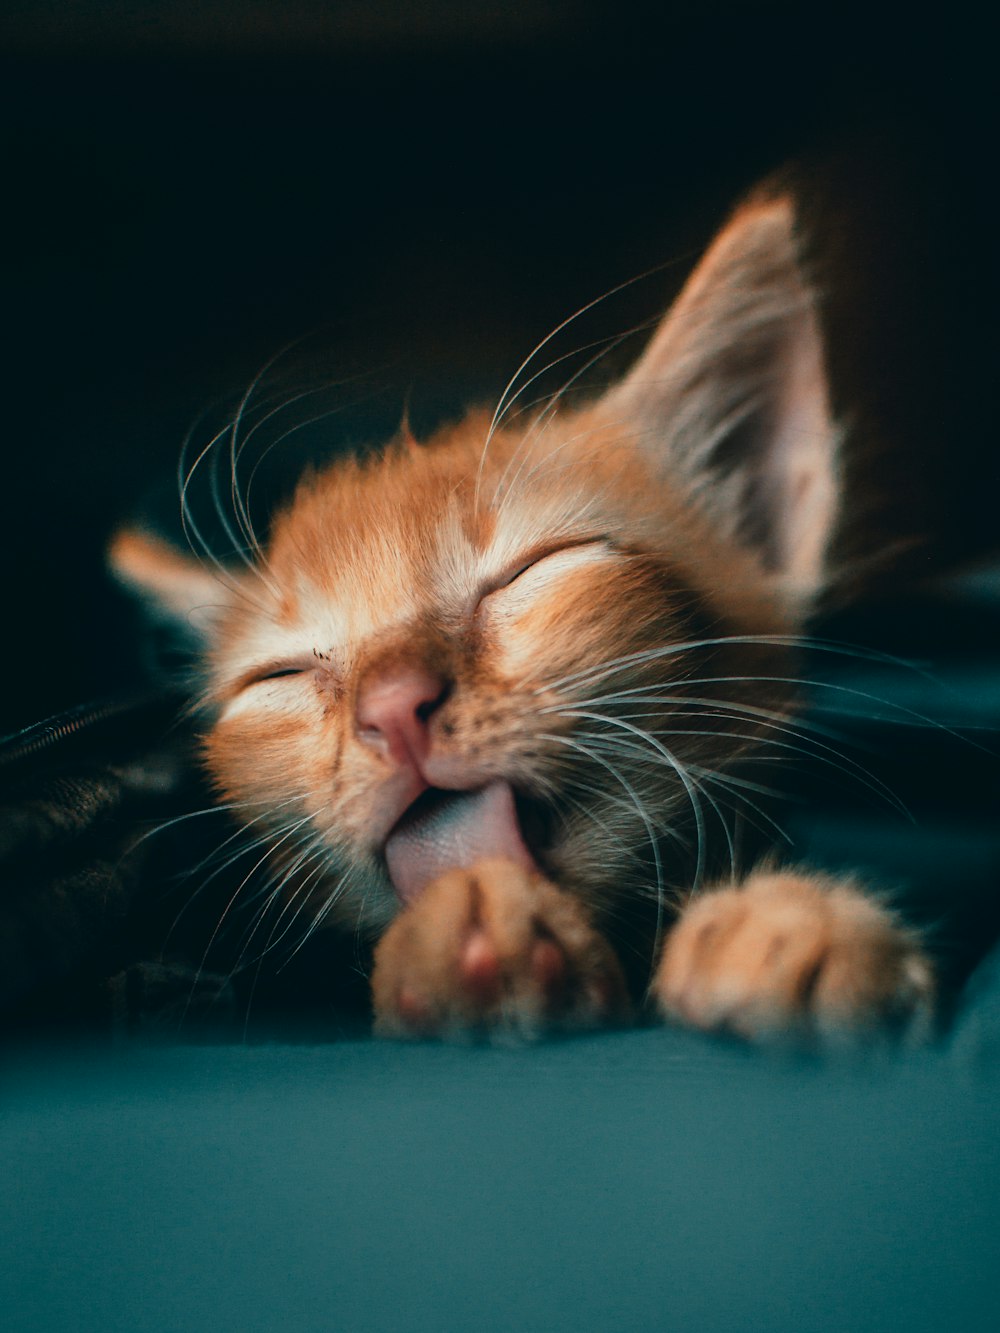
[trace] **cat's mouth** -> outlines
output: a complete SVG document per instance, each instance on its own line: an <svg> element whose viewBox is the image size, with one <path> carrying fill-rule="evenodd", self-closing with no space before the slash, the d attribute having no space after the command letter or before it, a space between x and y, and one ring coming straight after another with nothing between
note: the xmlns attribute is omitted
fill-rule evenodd
<svg viewBox="0 0 1000 1333"><path fill-rule="evenodd" d="M507 781L497 780L480 789L460 792L429 788L408 807L389 834L383 850L389 877L402 902L412 902L432 880L451 869L470 867L481 860L503 858L535 871L539 867L525 840L517 797Z"/></svg>

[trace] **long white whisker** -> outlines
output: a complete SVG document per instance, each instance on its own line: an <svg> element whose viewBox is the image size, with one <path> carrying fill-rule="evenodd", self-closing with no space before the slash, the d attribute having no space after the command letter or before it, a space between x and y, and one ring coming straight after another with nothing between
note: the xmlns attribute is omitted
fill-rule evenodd
<svg viewBox="0 0 1000 1333"><path fill-rule="evenodd" d="M734 777L699 765L690 764L689 769L705 781L713 782L722 786L732 800L738 800L768 824L782 840L792 846L793 840L784 828L765 810L746 795L744 789L759 791L767 795L772 794L770 790ZM755 821L749 820L762 832L764 831ZM749 819L745 812L741 811L743 818Z"/></svg>
<svg viewBox="0 0 1000 1333"><path fill-rule="evenodd" d="M317 930L321 928L323 923L343 893L350 879L349 870L341 878L328 895L323 905L314 915L307 929L299 943L290 952L278 971L284 970Z"/></svg>
<svg viewBox="0 0 1000 1333"><path fill-rule="evenodd" d="M300 828L308 822L311 816L306 816L288 829L277 841L272 844L261 858L254 865L234 891L225 906L212 932L202 956L188 1001L181 1019L183 1024L194 993L194 989L203 972L208 958L226 918L247 884L259 868Z"/></svg>
<svg viewBox="0 0 1000 1333"><path fill-rule="evenodd" d="M655 941L658 948L662 932L665 889L658 834L648 815L638 794L625 777L607 760L575 739L554 734L542 735L539 739L557 743L575 750L607 770L630 796L635 810L646 830L655 867L657 914L656 918Z"/></svg>
<svg viewBox="0 0 1000 1333"><path fill-rule="evenodd" d="M273 925L263 949L258 958L258 962L278 946L292 928L309 901L308 887L328 868L327 850L319 838L314 838L293 865L288 870L271 896L271 900L276 900L283 892L288 883L313 859L316 863L286 900ZM281 933L277 934L282 922L291 913L290 918Z"/></svg>
<svg viewBox="0 0 1000 1333"><path fill-rule="evenodd" d="M510 402L501 417L501 421L516 400L532 383L562 361L573 357L596 346L601 349L586 361L576 371L556 392L545 399L546 405L527 429L512 453L497 484L497 494L503 494L505 487L514 487L529 456L529 447L534 440L543 434L561 402L573 386L591 369L629 337L650 326L646 323L609 338L601 339L554 360L531 377ZM517 458L521 458L516 473L508 484L507 478L510 470Z"/></svg>
<svg viewBox="0 0 1000 1333"><path fill-rule="evenodd" d="M915 823L915 817L905 804L889 786L850 756L810 736L799 738L815 749L776 740L771 736L750 734L728 730L724 733L687 728L681 728L665 731L658 728L656 734L713 736L744 740L759 746L785 750L812 760L824 763L860 783L889 804L911 823ZM776 724L761 722L760 726L767 726L794 736L798 734L791 728L780 727ZM570 717L587 715L564 708L559 710L560 715ZM739 711L730 716L739 721ZM727 714L719 712L718 717L725 719ZM695 714L695 716L711 716L711 714Z"/></svg>
<svg viewBox="0 0 1000 1333"><path fill-rule="evenodd" d="M475 486L475 501L478 505L482 477L488 449L500 421L510 401L515 401L521 391L509 398L522 373L542 350L567 327L598 305L624 290L681 261L680 258L658 265L612 287L579 308L557 325L537 343L517 368L502 392L488 427L478 465Z"/></svg>
<svg viewBox="0 0 1000 1333"><path fill-rule="evenodd" d="M704 872L705 842L704 817L698 797L698 787L692 781L679 760L661 743L640 728L617 718L586 711L574 710L566 714L623 728L654 747L673 768L686 790L695 819L698 840L693 890L697 890L701 884ZM708 797L725 828L732 859L735 863L731 839L724 819L711 797Z"/></svg>
<svg viewBox="0 0 1000 1333"><path fill-rule="evenodd" d="M920 668L911 663L884 653L834 641L796 635L725 635L706 639L689 640L638 651L615 658L595 666L585 668L539 686L537 692L541 693L546 689L558 689L584 680L601 678L628 667L705 648L738 645L781 646L811 650L910 669L924 675ZM719 677L725 679L777 680L800 685L813 685L826 683L787 677ZM884 703L875 696L865 696L877 702Z"/></svg>

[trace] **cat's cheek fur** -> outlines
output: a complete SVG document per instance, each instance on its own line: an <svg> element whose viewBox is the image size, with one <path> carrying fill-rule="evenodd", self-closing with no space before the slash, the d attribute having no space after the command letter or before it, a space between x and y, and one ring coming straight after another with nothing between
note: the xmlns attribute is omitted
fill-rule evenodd
<svg viewBox="0 0 1000 1333"><path fill-rule="evenodd" d="M204 739L205 765L223 799L234 804L238 820L254 833L255 884L263 880L282 901L292 902L302 919L321 918L325 927L338 927L366 937L378 936L394 917L399 906L381 871L364 849L371 841L371 788L378 778L374 763L358 765L351 785L337 781L345 740L338 716L316 707L297 717L248 704L217 723Z"/></svg>
<svg viewBox="0 0 1000 1333"><path fill-rule="evenodd" d="M330 727L313 687L296 679L292 681L263 681L249 686L227 702L205 740L205 755L210 771L222 787L269 800L278 789L287 795L315 791L322 776L316 769L328 768L330 752L322 760L321 755Z"/></svg>
<svg viewBox="0 0 1000 1333"><path fill-rule="evenodd" d="M665 582L642 578L636 570L627 568L622 556L617 567L600 565L592 569L580 569L563 576L552 586L536 590L531 597L521 594L500 605L487 611L494 668L514 681L518 678L541 682L580 672L582 662L602 660L610 643L652 644L665 642L670 620Z"/></svg>
<svg viewBox="0 0 1000 1333"><path fill-rule="evenodd" d="M741 885L711 890L692 899L667 938L652 990L653 1001L666 1019L703 1030L726 1032L754 1040L790 1039L849 1045L879 1033L902 1032L917 1041L929 1035L935 988L932 968L914 935L853 883L806 872L760 870Z"/></svg>

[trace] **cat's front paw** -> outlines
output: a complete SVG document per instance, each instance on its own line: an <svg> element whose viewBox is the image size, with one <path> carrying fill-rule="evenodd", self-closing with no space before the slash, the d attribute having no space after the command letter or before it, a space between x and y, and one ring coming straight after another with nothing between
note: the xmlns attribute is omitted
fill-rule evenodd
<svg viewBox="0 0 1000 1333"><path fill-rule="evenodd" d="M880 905L850 885L806 874L757 872L743 886L717 890L692 900L669 935L653 986L654 999L665 1017L699 1029L724 1031L755 1040L794 1038L832 1042L862 1038L893 1030L924 1036L931 1020L934 989L932 968L913 938Z"/></svg>
<svg viewBox="0 0 1000 1333"><path fill-rule="evenodd" d="M431 884L392 924L377 946L372 982L376 1034L387 1036L457 1036L468 1034L532 1038L546 1031L582 1030L610 1025L627 1017L629 1006L623 974L613 950L590 924L581 903L540 876L510 862L496 860L449 872Z"/></svg>

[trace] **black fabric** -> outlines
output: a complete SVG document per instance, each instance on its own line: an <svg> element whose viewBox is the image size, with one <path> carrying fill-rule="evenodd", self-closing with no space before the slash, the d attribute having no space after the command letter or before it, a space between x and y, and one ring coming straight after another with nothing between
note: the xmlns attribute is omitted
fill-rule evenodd
<svg viewBox="0 0 1000 1333"><path fill-rule="evenodd" d="M244 948L248 930L244 908L252 906L259 847L244 848L236 829L200 777L197 762L197 726L179 695L153 694L78 707L0 741L0 1018L9 1035L66 1030L190 1039L244 1036L252 1017L256 1033L283 1026L331 1037L367 1017L366 962L352 941L325 938L298 952L289 971L289 950L268 958L266 966Z"/></svg>
<svg viewBox="0 0 1000 1333"><path fill-rule="evenodd" d="M0 741L0 867L3 887L0 902L0 1006L25 1021L60 1011L95 1016L101 1012L100 983L108 981L116 963L144 943L137 923L144 903L158 897L156 860L143 845L142 831L185 809L180 793L190 769L189 756L175 719L179 702L145 697L98 704L68 712Z"/></svg>

